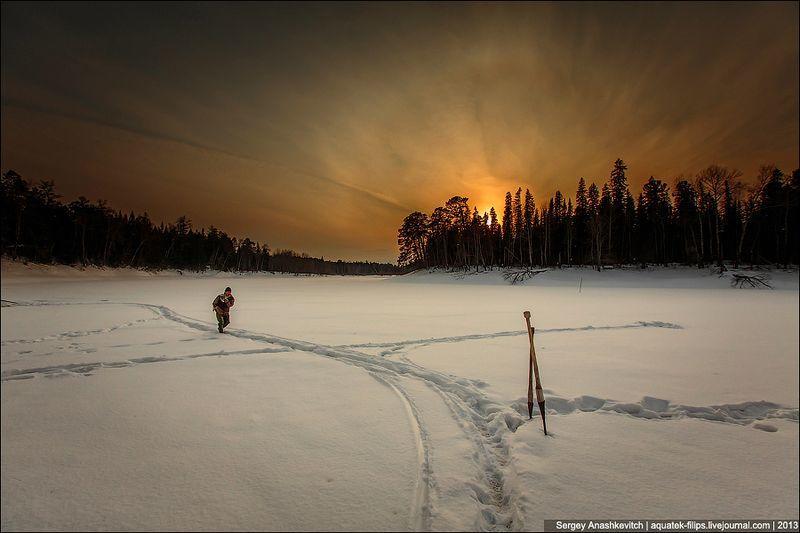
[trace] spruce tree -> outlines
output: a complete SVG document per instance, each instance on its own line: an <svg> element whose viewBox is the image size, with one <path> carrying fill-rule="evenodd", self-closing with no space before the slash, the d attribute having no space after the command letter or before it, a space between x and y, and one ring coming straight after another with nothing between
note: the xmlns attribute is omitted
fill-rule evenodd
<svg viewBox="0 0 800 533"><path fill-rule="evenodd" d="M585 260L587 251L590 247L589 238L589 217L587 193L585 180L582 176L578 182L576 193L575 207L574 212L574 245L573 247L576 260L578 264L583 264Z"/></svg>
<svg viewBox="0 0 800 533"><path fill-rule="evenodd" d="M529 189L525 190L523 218L524 220L524 234L527 253L526 255L529 267L533 265L533 217L536 209L534 199Z"/></svg>
<svg viewBox="0 0 800 533"><path fill-rule="evenodd" d="M510 266L513 256L513 217L512 196L510 192L507 192L505 198L502 225L503 264L505 266Z"/></svg>

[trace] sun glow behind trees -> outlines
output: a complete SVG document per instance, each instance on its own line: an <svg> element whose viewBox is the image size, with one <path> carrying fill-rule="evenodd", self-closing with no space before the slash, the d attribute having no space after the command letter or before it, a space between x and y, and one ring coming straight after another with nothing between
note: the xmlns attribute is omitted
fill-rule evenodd
<svg viewBox="0 0 800 533"><path fill-rule="evenodd" d="M429 214L415 212L406 217L398 231L399 263L407 267L482 268L526 266L592 265L599 269L605 264L685 263L722 265L724 261L785 265L797 263L800 258L800 169L787 176L773 165L762 166L757 176L748 184L739 181L742 172L713 164L697 173L693 178L677 177L671 188L665 181L650 177L635 198L630 191L625 162L616 159L607 182L599 186L579 178L574 202L558 190L548 199L536 199L529 189L506 192L502 214L489 207L488 214L470 206L468 197L455 196Z"/></svg>

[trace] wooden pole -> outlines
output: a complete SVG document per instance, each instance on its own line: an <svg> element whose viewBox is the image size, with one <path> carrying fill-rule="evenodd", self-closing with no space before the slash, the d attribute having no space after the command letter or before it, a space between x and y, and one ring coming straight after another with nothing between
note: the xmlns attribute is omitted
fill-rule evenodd
<svg viewBox="0 0 800 533"><path fill-rule="evenodd" d="M530 317L531 315L529 311L525 311L524 314L527 326L527 332L529 340L529 371L528 382L527 403L529 414L529 419L532 419L533 397L533 340L530 322Z"/></svg>
<svg viewBox="0 0 800 533"><path fill-rule="evenodd" d="M531 315L529 311L523 312L526 322L530 346L529 357L528 403L529 419L532 419L534 378L535 378L535 385L536 397L543 423L544 434L547 435L545 408L545 401L542 389L534 343L535 328L530 325L530 319Z"/></svg>

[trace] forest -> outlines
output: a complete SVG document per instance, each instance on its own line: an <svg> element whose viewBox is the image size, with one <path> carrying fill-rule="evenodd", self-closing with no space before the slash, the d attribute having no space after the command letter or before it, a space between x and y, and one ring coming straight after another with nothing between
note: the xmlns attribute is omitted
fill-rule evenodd
<svg viewBox="0 0 800 533"><path fill-rule="evenodd" d="M628 185L627 167L622 159L616 159L607 182L599 186L582 178L578 180L574 203L559 191L539 205L529 189L506 193L501 219L494 209L482 214L470 206L468 197L454 196L430 214L414 212L405 217L398 231L399 264L407 268L490 269L497 267L544 267L574 265L590 265L598 270L613 265L683 264L701 267L745 264L784 267L798 264L800 244L800 212L797 205L800 192L800 169L788 175L773 165L761 166L757 175L745 181L740 171L713 164L691 177L679 176L671 185L651 176L635 198Z"/></svg>
<svg viewBox="0 0 800 533"><path fill-rule="evenodd" d="M147 214L124 213L113 209L102 199L92 203L83 196L66 204L57 193L53 181L44 181L34 186L12 169L2 174L0 188L2 211L0 244L3 257L41 263L109 267L127 267L147 269L183 269L192 271L211 270L244 272L263 271L287 273L344 275L397 274L400 268L390 263L331 261L288 250L270 250L269 246L246 238L238 239L215 227L195 229L187 216L181 216L172 224L155 224Z"/></svg>

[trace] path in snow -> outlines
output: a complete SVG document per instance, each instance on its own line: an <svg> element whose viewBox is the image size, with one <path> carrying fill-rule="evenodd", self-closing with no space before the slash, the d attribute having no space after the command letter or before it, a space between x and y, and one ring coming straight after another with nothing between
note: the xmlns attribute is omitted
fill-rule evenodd
<svg viewBox="0 0 800 533"><path fill-rule="evenodd" d="M16 339L5 341L0 341L0 346L4 346L16 344L33 344L53 340L63 340L93 335L107 333L120 329L132 327L161 318L159 317L152 317L150 318L136 320L116 325L110 327L91 330L80 330L64 332L33 339Z"/></svg>
<svg viewBox="0 0 800 533"><path fill-rule="evenodd" d="M437 344L435 343L452 343L473 340L527 335L526 330L515 330L481 334L475 334L435 338L417 339L400 341L365 343L342 345L337 345L338 348L394 348L393 352L405 346ZM638 321L631 324L599 326L588 325L581 327L565 328L535 329L536 333L572 332L579 331L608 330L639 328L654 328L683 329L681 325L658 321Z"/></svg>
<svg viewBox="0 0 800 533"><path fill-rule="evenodd" d="M429 530L434 512L431 494L436 486L432 465L431 437L412 394L408 392L410 380L421 382L440 398L473 446L480 474L471 488L479 510L476 528L488 530L522 529L524 525L513 494L506 482L510 460L508 436L526 422L526 399L519 399L509 406L492 400L482 391L486 383L454 376L425 368L410 361L400 350L410 346L507 336L525 335L525 331L515 331L380 343L366 343L343 346L331 346L231 328L228 335L270 345L262 349L223 351L192 354L177 357L155 356L110 362L78 363L3 371L2 380L30 379L38 375L52 376L65 373L85 375L102 368L122 368L144 363L169 362L206 357L284 352L294 350L325 356L364 369L377 380L393 390L405 405L418 447L419 471L412 512L416 529ZM742 425L768 419L798 420L798 410L764 401L702 407L670 404L668 400L646 397L636 404L585 396L570 399L547 395L548 413L563 415L578 412L607 411L639 418L666 420L688 417ZM92 302L4 302L4 305L38 306L63 305L126 305L149 309L160 319L165 319L199 331L216 332L216 326L177 313L165 306L136 303ZM149 318L97 330L65 332L36 339L11 341L7 343L30 343L104 333L125 327L133 327L154 318ZM540 333L610 329L656 327L679 329L680 325L662 322L636 322L617 326L594 326L536 330ZM391 348L381 355L399 354L399 359L376 356L353 350L357 347L372 348ZM752 426L763 431L775 431L774 426L760 423Z"/></svg>

